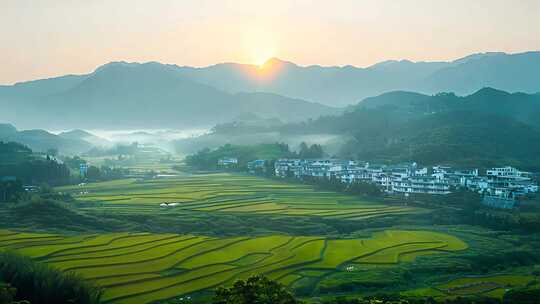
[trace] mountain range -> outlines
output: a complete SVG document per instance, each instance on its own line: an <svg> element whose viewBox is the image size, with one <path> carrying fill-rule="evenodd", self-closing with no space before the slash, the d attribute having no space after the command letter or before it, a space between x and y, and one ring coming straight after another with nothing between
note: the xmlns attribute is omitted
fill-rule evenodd
<svg viewBox="0 0 540 304"><path fill-rule="evenodd" d="M19 83L11 86L0 86L0 120L11 122L24 127L41 127L53 129L74 128L180 128L207 127L234 120L238 117L254 115L263 119L278 119L285 123L292 123L325 115L335 115L343 111L339 107L355 104L367 97L397 90L406 90L429 94L441 92L454 92L459 95L467 95L487 86L511 92L534 93L540 91L540 52L527 52L517 54L495 53L474 54L454 61L440 62L385 61L366 68L347 66L341 67L303 66L273 58L261 66L231 63L224 63L202 68L160 64L155 62L141 64L137 63L115 62L103 65L90 74L65 76Z"/></svg>
<svg viewBox="0 0 540 304"><path fill-rule="evenodd" d="M290 97L318 102L329 106L340 107L360 102L364 98L396 90L404 90L432 94L442 92L453 92L459 95L468 95L483 87L491 87L511 92L519 92L534 93L540 90L540 52L529 52L514 54L495 52L470 55L453 61L443 62L414 62L407 60L389 60L364 68L351 66L335 67L324 67L316 65L304 67L274 58L266 62L262 67L230 63L220 64L204 68L179 67L184 75L199 82L230 92L247 91L270 92ZM271 76L267 75L266 69L271 71Z"/></svg>
<svg viewBox="0 0 540 304"><path fill-rule="evenodd" d="M255 115L241 115L236 122L217 125L208 135L174 141L179 152L190 153L205 147L216 147L227 143L250 144L273 142L285 142L295 147L302 141L324 144L326 151L338 157L396 162L415 160L427 165L444 163L455 165L486 167L506 164L540 172L540 94L511 93L491 88L484 88L466 96L458 96L452 93L440 93L431 95L402 91L395 91L368 98L348 108L345 112L300 122L286 123L270 119L263 119ZM0 124L0 141L15 141L26 145L38 152L46 152L51 149L59 150L61 154L78 154L86 152L94 146L111 146L113 143L80 129L54 134L38 129L20 131L10 124ZM158 137L147 135L159 141Z"/></svg>
<svg viewBox="0 0 540 304"><path fill-rule="evenodd" d="M117 62L104 65L87 75L73 75L0 87L0 106L6 109L1 115L0 119L25 126L38 126L51 129L74 128L156 128L173 127L177 128L210 127L217 123L227 122L244 113L252 113L263 118L278 118L286 123L317 117L323 114L338 113L337 109L319 104L269 93L252 92L231 94L187 78L176 67L157 63L134 64Z"/></svg>

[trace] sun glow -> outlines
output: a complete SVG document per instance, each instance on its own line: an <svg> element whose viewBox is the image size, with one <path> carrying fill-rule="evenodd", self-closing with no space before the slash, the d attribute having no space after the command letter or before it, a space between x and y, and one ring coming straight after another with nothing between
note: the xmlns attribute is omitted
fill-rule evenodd
<svg viewBox="0 0 540 304"><path fill-rule="evenodd" d="M259 29L252 29L245 33L244 38L244 50L246 54L248 63L255 64L260 67L258 68L263 68L264 63L269 59L276 56L276 40L271 32Z"/></svg>

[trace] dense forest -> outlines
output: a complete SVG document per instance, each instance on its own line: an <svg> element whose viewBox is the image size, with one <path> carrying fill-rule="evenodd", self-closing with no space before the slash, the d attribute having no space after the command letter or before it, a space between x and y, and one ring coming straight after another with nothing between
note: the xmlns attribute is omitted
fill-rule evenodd
<svg viewBox="0 0 540 304"><path fill-rule="evenodd" d="M58 185L70 182L70 169L64 164L59 162L54 158L48 155L34 154L27 146L12 142L0 142L0 153L3 155L0 158L0 177L13 177L21 181L26 184L33 184L38 185L42 183L46 183L50 185Z"/></svg>
<svg viewBox="0 0 540 304"><path fill-rule="evenodd" d="M254 145L237 145L227 144L215 149L206 148L186 157L185 162L188 166L199 169L217 169L219 160L225 158L236 158L238 162L233 168L240 170L246 170L248 162L258 159L267 160L269 166L273 160L281 158L320 158L325 155L322 146L316 144L308 145L303 142L298 148L298 152L292 151L288 145L283 143L264 144Z"/></svg>

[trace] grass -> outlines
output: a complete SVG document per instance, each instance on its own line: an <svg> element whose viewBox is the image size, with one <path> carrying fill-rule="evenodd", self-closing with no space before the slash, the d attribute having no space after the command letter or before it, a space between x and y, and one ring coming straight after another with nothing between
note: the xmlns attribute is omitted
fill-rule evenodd
<svg viewBox="0 0 540 304"><path fill-rule="evenodd" d="M390 230L376 233L366 239L328 239L324 237L274 235L255 237L234 237L224 238L166 234L134 234L120 233L71 237L62 235L16 234L27 242L6 245L4 249L9 249L38 258L59 269L72 271L104 287L104 300L113 303L148 303L211 288L218 285L230 285L234 280L246 278L254 274L263 274L289 285L304 278L315 281L329 273L340 273L348 263L354 263L361 268L363 264L375 264L386 261L397 263L401 254L422 251L426 253L441 253L465 249L466 245L457 238L445 234L426 231L406 231ZM14 234L4 231L0 236L0 242L14 238Z"/></svg>

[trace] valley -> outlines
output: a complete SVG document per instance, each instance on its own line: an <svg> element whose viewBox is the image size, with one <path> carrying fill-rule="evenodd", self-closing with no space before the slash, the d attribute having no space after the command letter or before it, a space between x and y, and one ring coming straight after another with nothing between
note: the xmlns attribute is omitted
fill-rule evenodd
<svg viewBox="0 0 540 304"><path fill-rule="evenodd" d="M410 297L429 296L439 299L450 299L464 295L478 295L501 298L508 286L520 287L534 281L540 267L508 265L503 261L494 262L498 270L484 270L476 260L494 250L505 252L520 239L529 238L511 233L464 225L433 225L431 206L421 207L386 198L360 198L356 196L316 189L311 185L300 185L246 174L225 172L199 173L176 171L169 166L153 162L144 162L134 167L142 171L152 169L159 174L151 178L134 178L57 187L57 192L74 197L69 208L82 216L98 218L102 221L68 228L49 223L31 228L9 224L9 213L1 212L7 220L0 232L0 249L16 252L66 272L74 272L105 290L102 299L105 303L174 303L181 298L197 303L206 303L216 286L231 286L237 279L245 279L254 274L264 275L283 284L310 303L319 298L331 298L337 294L347 296L380 292L397 293ZM110 219L124 223L108 232L98 227ZM402 280L413 273L418 278L408 283Z"/></svg>
<svg viewBox="0 0 540 304"><path fill-rule="evenodd" d="M148 1L0 0L0 304L540 304L540 0L500 1L365 0L361 1L214 0Z"/></svg>

